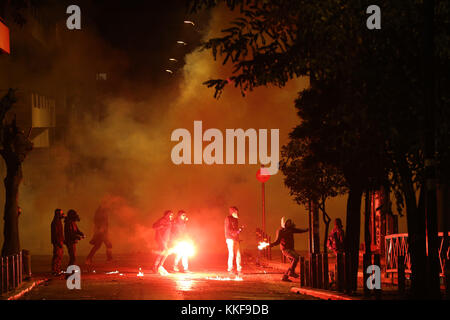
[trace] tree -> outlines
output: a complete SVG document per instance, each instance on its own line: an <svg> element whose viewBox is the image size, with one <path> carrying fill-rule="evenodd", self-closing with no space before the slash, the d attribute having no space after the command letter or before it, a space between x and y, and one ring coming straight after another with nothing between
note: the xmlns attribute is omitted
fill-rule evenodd
<svg viewBox="0 0 450 320"><path fill-rule="evenodd" d="M337 196L343 194L347 191L344 178L338 169L316 158L310 148L310 136L306 137L302 132L307 124L304 122L290 133L290 140L288 144L282 147L281 154L280 169L285 176L284 183L290 189L290 194L299 205L309 207L311 201L316 202L322 214L322 218L325 225L324 236L324 253L327 253L327 244L329 225L331 219L326 210L326 200ZM299 104L301 99L298 100Z"/></svg>
<svg viewBox="0 0 450 320"><path fill-rule="evenodd" d="M311 88L303 93L296 106L304 124L301 137L309 139L309 149L321 163L338 169L345 179L349 194L347 205L347 248L352 258L352 289L356 289L362 193L385 183L388 178L397 197L398 207L402 207L403 198L406 206L413 273L413 287L416 294L427 295L424 265L427 259L425 251L425 212L416 203L416 191L423 187L424 151L423 137L426 126L423 79L423 53L426 43L423 28L422 1L403 3L380 0L384 22L381 30L373 31L365 28L365 5L360 1L348 1L330 0L317 2L280 0L276 1L228 0L225 4L232 10L239 8L240 17L231 22L231 26L223 30L224 36L208 40L203 47L211 51L215 59L220 55L222 62L234 65L233 74L225 79L210 79L204 84L215 89L215 96L219 97L226 85L233 84L244 94L257 86L274 85L281 87L290 79L301 76L309 76ZM447 19L450 7L441 0L436 9L436 79L439 84L448 84L449 39ZM441 147L439 155L448 154L448 129L448 118L439 118L436 126L441 136L436 138ZM218 1L208 0L191 1L193 10L216 5ZM445 90L440 90L438 111L444 113L449 100Z"/></svg>
<svg viewBox="0 0 450 320"><path fill-rule="evenodd" d="M0 100L0 140L1 146L0 153L5 161L7 172L6 176L4 180L6 196L5 197L4 224L4 241L2 249L2 256L16 254L20 252L20 246L18 222L18 201L19 187L22 180L22 164L28 154L32 149L33 145L26 135L17 127L15 117L9 121L6 118L8 111L10 111L16 100L14 90L9 89L8 93Z"/></svg>

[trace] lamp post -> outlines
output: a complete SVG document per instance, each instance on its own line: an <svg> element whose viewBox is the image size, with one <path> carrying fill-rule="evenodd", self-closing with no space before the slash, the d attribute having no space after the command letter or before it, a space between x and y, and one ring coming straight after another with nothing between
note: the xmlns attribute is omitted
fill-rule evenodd
<svg viewBox="0 0 450 320"><path fill-rule="evenodd" d="M263 167L261 167L257 172L256 176L259 182L261 182L262 188L262 229L265 235L266 232L265 223L265 182L267 182L270 177L270 175L267 169Z"/></svg>

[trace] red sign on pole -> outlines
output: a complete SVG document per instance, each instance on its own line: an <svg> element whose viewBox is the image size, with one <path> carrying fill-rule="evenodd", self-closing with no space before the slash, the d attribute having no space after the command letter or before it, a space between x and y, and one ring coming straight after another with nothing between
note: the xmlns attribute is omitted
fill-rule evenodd
<svg viewBox="0 0 450 320"><path fill-rule="evenodd" d="M10 34L9 29L1 20L0 22L0 51L6 52L6 53L10 54Z"/></svg>
<svg viewBox="0 0 450 320"><path fill-rule="evenodd" d="M270 174L267 168L261 167L257 172L256 176L259 182L264 183L268 181L270 177Z"/></svg>

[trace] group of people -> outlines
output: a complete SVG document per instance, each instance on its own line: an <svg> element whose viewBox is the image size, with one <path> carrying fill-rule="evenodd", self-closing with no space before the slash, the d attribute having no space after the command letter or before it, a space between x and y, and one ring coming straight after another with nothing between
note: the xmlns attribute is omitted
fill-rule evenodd
<svg viewBox="0 0 450 320"><path fill-rule="evenodd" d="M177 241L180 241L186 239L188 235L187 230L187 224L188 220L187 213L183 210L179 210L176 216L174 214L171 210L167 210L162 217L153 224L153 229L155 229L155 238L157 246L157 256L154 264L153 271L165 275L167 274L167 270L164 268L164 264L169 255L173 254L172 250ZM172 270L175 272L180 272L179 264L181 260L183 269L181 270L189 274L189 264L187 254L177 253L176 254Z"/></svg>
<svg viewBox="0 0 450 320"><path fill-rule="evenodd" d="M62 260L64 252L63 247L66 245L69 257L69 265L76 265L76 246L79 240L84 239L85 237L84 233L80 231L77 224L80 220L78 213L72 209L68 211L67 216L66 217L63 211L64 210L57 208L54 213L54 217L51 224L51 242L53 246L52 271L52 275L59 275L63 272L61 269ZM107 260L112 261L112 245L109 239L108 226L108 212L106 208L101 205L97 210L94 217L94 234L92 239L90 242L93 246L86 259L85 264L90 266L93 257L104 242L106 248ZM64 228L63 225L63 219L64 221Z"/></svg>
<svg viewBox="0 0 450 320"><path fill-rule="evenodd" d="M282 216L281 221L281 226L276 233L275 241L268 243L269 247L273 247L279 245L282 253L290 262L290 266L282 277L282 281L291 282L290 277L297 278L300 276L295 272L299 259L299 255L295 250L294 234L308 232L309 228L303 229L297 228L291 219ZM234 273L234 264L236 264L236 270L239 275L242 270L239 235L244 227L239 227L238 220L238 209L235 207L229 207L229 214L225 220L225 235L228 252L228 273ZM344 248L344 232L341 219L337 218L333 229L327 240L327 247L335 253L343 252Z"/></svg>
<svg viewBox="0 0 450 320"><path fill-rule="evenodd" d="M296 233L303 233L308 231L308 229L297 229L291 219L286 219L284 216L281 220L281 227L277 231L275 241L269 244L270 248L279 244L283 255L287 257L291 262L290 266L282 278L283 281L291 281L288 277L293 277L297 278L300 276L294 272L299 260L299 255L294 248L294 239L293 235ZM239 234L243 231L243 226L239 227L238 219L239 217L237 207L229 207L229 214L225 220L225 237L228 250L228 273L237 273L239 275L242 271L242 263L241 258ZM236 265L236 272L235 272L234 265Z"/></svg>
<svg viewBox="0 0 450 320"><path fill-rule="evenodd" d="M85 234L78 229L77 222L81 220L76 211L71 208L65 217L63 209L56 209L51 226L51 240L53 247L52 273L58 276L61 272L61 265L63 254L63 246L66 245L69 256L69 265L74 265L76 261L76 246L78 241L85 238ZM177 242L188 239L187 224L188 220L187 213L183 210L179 210L176 215L171 210L167 210L153 225L157 249L157 255L154 265L153 270L163 275L168 273L164 266L166 259L174 253L173 249ZM309 232L308 228L304 229L296 228L291 218L281 217L281 226L276 233L275 241L267 245L271 247L279 245L283 255L290 260L290 266L282 277L282 281L291 281L290 277L296 278L300 276L294 271L299 261L299 255L294 248L294 234ZM239 236L245 227L239 225L239 212L238 207L229 207L229 213L224 222L225 240L228 251L227 272L240 275L242 271L242 262ZM90 242L93 246L85 261L85 265L90 265L94 255L104 242L106 247L107 261L112 260L112 245L108 233L108 210L101 205L95 213L94 222L94 235ZM333 229L327 241L328 248L336 253L342 252L344 248L344 233L341 219L337 218ZM172 269L175 272L189 272L189 265L188 256L177 251ZM64 218L64 228L62 223ZM182 271L180 268L181 261Z"/></svg>

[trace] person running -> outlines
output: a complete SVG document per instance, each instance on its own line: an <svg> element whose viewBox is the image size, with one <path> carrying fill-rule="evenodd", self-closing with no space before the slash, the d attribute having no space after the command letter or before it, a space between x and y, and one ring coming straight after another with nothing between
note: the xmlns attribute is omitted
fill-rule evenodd
<svg viewBox="0 0 450 320"><path fill-rule="evenodd" d="M282 277L282 281L286 281L291 282L290 277L298 278L300 276L294 272L299 260L299 254L295 251L294 246L294 233L304 233L309 231L309 229L301 229L295 228L295 224L293 223L291 219L287 219L283 216L281 219L281 228L278 229L276 235L276 240L268 245L271 247L273 247L279 244L283 255L289 259L291 263L288 269Z"/></svg>
<svg viewBox="0 0 450 320"><path fill-rule="evenodd" d="M100 248L103 243L104 243L106 247L106 251L107 261L112 261L112 244L109 238L109 228L108 209L104 205L100 205L95 213L94 220L94 233L93 237L89 243L93 245L93 246L86 259L85 264L91 264L94 255Z"/></svg>
<svg viewBox="0 0 450 320"><path fill-rule="evenodd" d="M153 224L153 229L155 229L155 238L157 245L158 254L155 261L153 268L154 272L158 272L162 275L167 275L168 273L164 267L164 263L166 259L169 254L169 248L171 232L174 216L173 212L170 210L166 210L161 218Z"/></svg>

